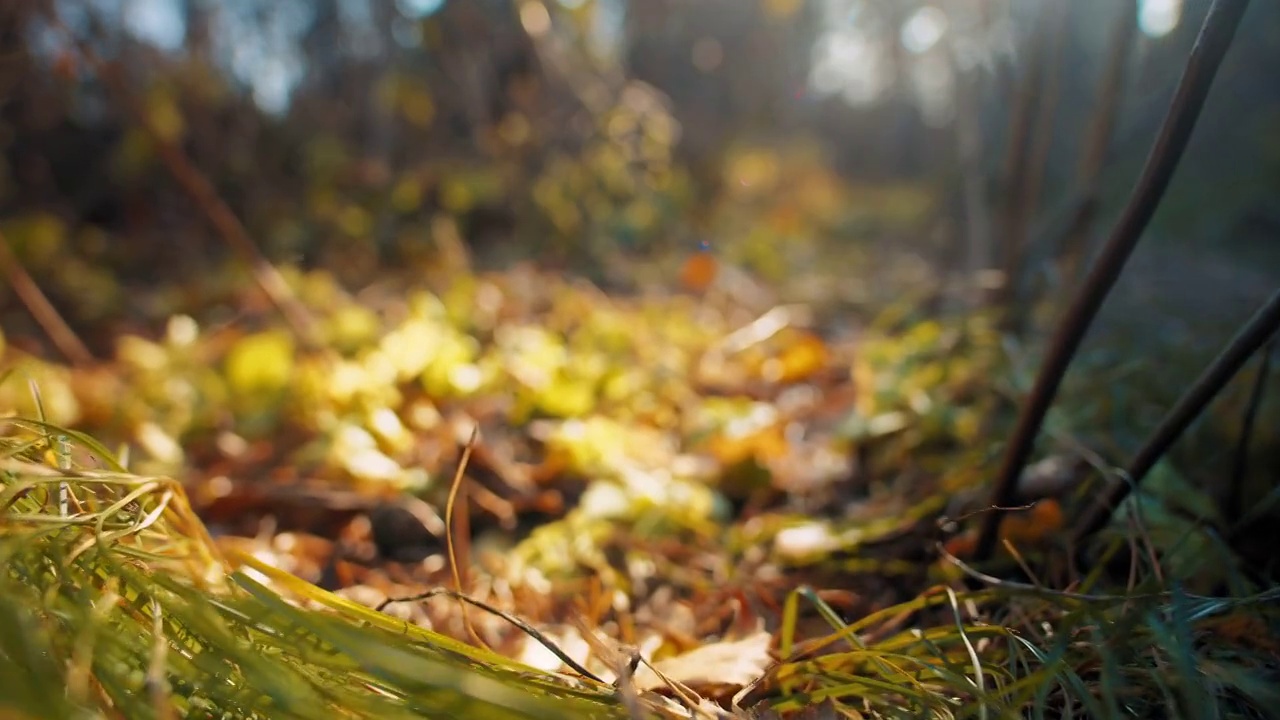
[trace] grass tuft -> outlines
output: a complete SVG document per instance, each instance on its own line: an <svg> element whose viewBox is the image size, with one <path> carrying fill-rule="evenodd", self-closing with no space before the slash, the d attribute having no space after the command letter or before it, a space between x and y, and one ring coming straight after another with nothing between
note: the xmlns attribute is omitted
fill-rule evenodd
<svg viewBox="0 0 1280 720"><path fill-rule="evenodd" d="M244 557L241 567L219 553L174 479L131 475L100 445L79 434L36 421L5 418L0 435L0 659L6 717L37 717L404 718L609 718L625 716L611 687L542 673L359 606ZM67 513L60 509L60 487L68 489Z"/></svg>

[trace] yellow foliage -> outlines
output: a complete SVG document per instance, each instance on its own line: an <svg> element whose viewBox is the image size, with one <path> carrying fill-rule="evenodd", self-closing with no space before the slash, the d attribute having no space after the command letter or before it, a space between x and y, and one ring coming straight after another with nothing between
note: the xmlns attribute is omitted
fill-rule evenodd
<svg viewBox="0 0 1280 720"><path fill-rule="evenodd" d="M433 359L446 331L445 327L440 323L422 319L411 319L383 337L378 347L380 351L394 368L396 380L402 382L422 374Z"/></svg>
<svg viewBox="0 0 1280 720"><path fill-rule="evenodd" d="M31 418L41 418L41 410L46 421L59 426L73 426L81 420L83 414L81 405L73 389L71 372L65 368L26 358L8 367L0 367L0 412L0 416L15 415ZM38 408L33 397L30 382L39 388L40 404Z"/></svg>
<svg viewBox="0 0 1280 720"><path fill-rule="evenodd" d="M329 344L343 352L353 352L358 349L375 343L381 328L381 322L375 313L361 305L348 305L341 308L328 318L326 324L326 333Z"/></svg>
<svg viewBox="0 0 1280 720"><path fill-rule="evenodd" d="M271 330L246 336L235 343L228 353L225 362L225 372L231 392L243 398L268 399L262 396L278 393L288 385L295 367L295 350L293 337L285 330Z"/></svg>
<svg viewBox="0 0 1280 720"><path fill-rule="evenodd" d="M164 347L158 344L137 336L127 335L117 339L116 357L119 361L131 368L147 373L160 373L168 366L168 354Z"/></svg>
<svg viewBox="0 0 1280 720"><path fill-rule="evenodd" d="M434 398L462 397L472 395L485 385L483 374L474 363L480 352L479 344L475 339L451 328L441 336L433 356L421 376L422 387Z"/></svg>
<svg viewBox="0 0 1280 720"><path fill-rule="evenodd" d="M784 333L782 340L785 344L779 355L762 363L761 372L766 381L778 383L788 383L801 381L812 376L826 366L829 358L829 352L824 342L817 336L811 333L797 331L793 333Z"/></svg>
<svg viewBox="0 0 1280 720"><path fill-rule="evenodd" d="M585 416L595 408L597 397L595 384L586 380L559 376L539 391L536 395L537 408L549 416L567 418Z"/></svg>
<svg viewBox="0 0 1280 720"><path fill-rule="evenodd" d="M670 437L663 432L650 428L628 425L600 415L594 415L584 419L573 419L560 423L549 436L546 444L549 461L590 477L618 478L629 468L651 469L665 467L674 453Z"/></svg>

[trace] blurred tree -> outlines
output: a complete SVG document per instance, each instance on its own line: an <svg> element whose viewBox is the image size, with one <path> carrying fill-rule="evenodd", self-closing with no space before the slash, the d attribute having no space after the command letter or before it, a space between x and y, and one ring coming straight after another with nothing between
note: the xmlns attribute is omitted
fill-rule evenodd
<svg viewBox="0 0 1280 720"><path fill-rule="evenodd" d="M633 0L343 0L156 1L60 3L67 26L110 60L154 115L161 118L270 255L280 261L332 264L350 284L365 284L388 260L415 268L457 239L496 262L511 253L597 266L612 246L641 249L688 241L717 212L760 213L764 197L723 205L725 169L742 145L789 153L806 147L853 185L909 181L932 192L958 183L957 131L961 112L978 127L981 149L969 169L989 178L1000 165L1012 85L1024 66L1023 48L1042 0ZM0 219L50 212L67 228L67 249L125 282L149 283L157 266L208 285L220 283L224 250L196 223L127 116L40 17L41 2L21 2L0 8L0 39L14 50L1 62ZM1204 202L1171 202L1156 223L1166 231L1224 232L1238 217L1267 218L1276 187L1275 162L1256 152L1258 138L1274 133L1280 90L1268 75L1280 48L1276 6L1254 6L1173 191L1193 194ZM1048 215L1069 195L1108 34L1109 0L1082 0L1068 17L1039 207ZM1173 33L1140 41L1102 183L1106 197L1123 191L1141 159L1208 0L1186 0ZM849 242L867 235L852 223L822 221L821 237ZM943 241L884 235L883 247L906 251ZM744 218L732 227L797 227L778 208L770 223ZM56 299L61 281L50 269L30 268ZM812 162L783 160L782 168L817 167Z"/></svg>

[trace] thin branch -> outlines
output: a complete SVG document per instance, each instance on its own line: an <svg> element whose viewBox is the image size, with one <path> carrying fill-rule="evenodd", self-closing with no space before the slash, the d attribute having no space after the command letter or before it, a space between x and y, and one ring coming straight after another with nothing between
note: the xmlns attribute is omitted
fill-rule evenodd
<svg viewBox="0 0 1280 720"><path fill-rule="evenodd" d="M464 474L477 441L479 432L479 424L473 427L451 484L446 504L445 524L446 530L446 545L454 584L457 593L461 596L470 580L469 575L470 527L467 507L463 493L463 510L458 527L454 526L453 520L457 502L465 480ZM460 604L464 626L473 639L480 645L486 645L472 626L466 607ZM457 547L460 543L463 549L462 556L465 564L460 564ZM460 542L455 541L455 534L460 537Z"/></svg>
<svg viewBox="0 0 1280 720"><path fill-rule="evenodd" d="M65 321L10 249L4 236L0 233L0 273L6 278L14 292L59 351L75 366L83 367L95 363L93 355Z"/></svg>
<svg viewBox="0 0 1280 720"><path fill-rule="evenodd" d="M1176 93L1139 180L1104 249L1056 329L1030 395L1025 402L996 479L990 504L999 507L1010 505L1021 470L1029 458L1043 421L1079 345L1154 213L1186 147L1214 79L1246 8L1249 0L1214 0L1189 58ZM974 556L978 562L989 558L996 545L1002 513L990 513L984 520Z"/></svg>
<svg viewBox="0 0 1280 720"><path fill-rule="evenodd" d="M555 643L529 623L518 617L498 608L460 592L444 588L436 588L413 596L403 597L387 598L375 607L376 612L383 612L389 605L408 602L421 602L436 596L443 595L474 606L501 618L519 629L548 649L568 667L583 677L604 685L609 684L577 662Z"/></svg>
<svg viewBox="0 0 1280 720"><path fill-rule="evenodd" d="M943 559L955 566L965 575L980 583L994 588L1022 592L1032 595L1072 600L1087 603L1126 603L1138 600L1161 600L1173 597L1173 592L1165 591L1136 594L1088 594L1052 589L995 577L979 571L947 551L939 544L937 550ZM1180 597L1194 601L1221 604L1223 609L1271 604L1280 599L1280 587L1273 587L1253 595L1239 598L1207 596L1183 592L1179 592Z"/></svg>
<svg viewBox="0 0 1280 720"><path fill-rule="evenodd" d="M313 349L322 347L314 319L294 295L283 276L260 251L241 222L208 180L194 165L181 148L158 129L148 113L117 72L94 51L92 47L66 27L51 7L50 21L77 50L98 76L114 93L146 135L170 173L215 230L247 266L256 283L280 312L295 335L303 344Z"/></svg>
<svg viewBox="0 0 1280 720"><path fill-rule="evenodd" d="M1280 330L1280 290L1277 290L1242 328L1231 342L1206 369L1165 416L1132 459L1122 480L1111 482L1104 495L1096 501L1077 526L1073 541L1073 547L1082 547L1084 540L1107 524L1114 511L1188 427L1252 356Z"/></svg>
<svg viewBox="0 0 1280 720"><path fill-rule="evenodd" d="M1258 369L1247 402L1243 418L1240 434L1234 456L1227 499L1225 503L1225 515L1229 522L1235 522L1243 510L1243 487L1247 473L1249 451L1257 416L1276 352L1277 340L1274 336L1262 351Z"/></svg>

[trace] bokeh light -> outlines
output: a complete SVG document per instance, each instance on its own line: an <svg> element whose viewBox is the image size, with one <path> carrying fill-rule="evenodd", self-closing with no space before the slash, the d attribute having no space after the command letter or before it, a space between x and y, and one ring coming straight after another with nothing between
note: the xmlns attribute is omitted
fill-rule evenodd
<svg viewBox="0 0 1280 720"><path fill-rule="evenodd" d="M936 6L927 5L916 10L904 24L901 29L901 42L904 48L913 53L918 54L925 53L931 49L942 39L948 28L948 18L945 12Z"/></svg>
<svg viewBox="0 0 1280 720"><path fill-rule="evenodd" d="M1162 37L1176 29L1180 21L1182 13L1182 0L1141 0L1139 10L1139 26L1144 34L1150 37Z"/></svg>

